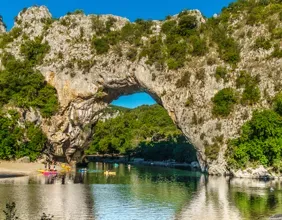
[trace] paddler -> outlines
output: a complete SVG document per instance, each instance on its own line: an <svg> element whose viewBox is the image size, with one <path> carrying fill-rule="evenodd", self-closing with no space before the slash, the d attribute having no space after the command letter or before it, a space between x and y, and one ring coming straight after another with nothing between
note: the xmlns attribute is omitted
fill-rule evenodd
<svg viewBox="0 0 282 220"><path fill-rule="evenodd" d="M56 171L56 163L54 159L52 165L53 163L53 171Z"/></svg>

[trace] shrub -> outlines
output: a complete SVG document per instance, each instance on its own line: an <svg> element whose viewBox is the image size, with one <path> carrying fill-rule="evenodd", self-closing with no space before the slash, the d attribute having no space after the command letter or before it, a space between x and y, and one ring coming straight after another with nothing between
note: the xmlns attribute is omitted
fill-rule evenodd
<svg viewBox="0 0 282 220"><path fill-rule="evenodd" d="M256 79L253 79L253 78L248 72L244 71L240 71L239 75L236 80L236 87L239 88L243 87L249 84L253 81L256 85L258 82L254 81Z"/></svg>
<svg viewBox="0 0 282 220"><path fill-rule="evenodd" d="M178 81L177 79L176 86L177 88L186 87L190 84L190 81L191 73L187 71L187 72L184 73Z"/></svg>
<svg viewBox="0 0 282 220"><path fill-rule="evenodd" d="M281 50L278 44L276 44L272 53L271 56L277 58L282 58L282 48Z"/></svg>
<svg viewBox="0 0 282 220"><path fill-rule="evenodd" d="M240 48L237 42L231 37L227 35L228 31L226 27L227 26L221 25L218 23L219 21L215 19L210 19L207 25L208 30L211 32L212 36L212 40L217 43L220 57L224 61L234 65L238 63L240 60Z"/></svg>
<svg viewBox="0 0 282 220"><path fill-rule="evenodd" d="M282 92L278 93L275 97L273 101L273 107L274 111L278 113L278 114L282 116L282 93L280 93Z"/></svg>
<svg viewBox="0 0 282 220"><path fill-rule="evenodd" d="M193 32L194 34L194 30L197 26L197 18L195 16L189 15L183 15L185 16L181 16L178 23L178 27L177 31L179 35L184 36L190 36Z"/></svg>
<svg viewBox="0 0 282 220"><path fill-rule="evenodd" d="M219 45L219 47L220 57L225 61L231 64L237 64L240 60L240 50L238 45L235 41L234 39L229 37L230 38L227 38L223 39Z"/></svg>
<svg viewBox="0 0 282 220"><path fill-rule="evenodd" d="M175 29L175 28L177 24L178 23L174 20L170 20L168 21L167 21L162 24L161 31L166 34L167 34Z"/></svg>
<svg viewBox="0 0 282 220"><path fill-rule="evenodd" d="M106 33L106 29L105 25L103 21L101 21L99 16L92 16L91 19L91 27L94 32L95 30L95 34L99 36L100 36Z"/></svg>
<svg viewBox="0 0 282 220"><path fill-rule="evenodd" d="M21 55L23 55L28 62L32 65L37 65L41 64L46 54L50 51L50 47L48 43L49 42L42 43L42 37L37 37L33 40L28 40L21 45L20 49Z"/></svg>
<svg viewBox="0 0 282 220"><path fill-rule="evenodd" d="M225 117L229 115L232 111L234 107L234 106L237 102L237 96L233 88L226 88L221 90L212 98L213 103L213 107L212 111L213 115L217 116L221 116Z"/></svg>
<svg viewBox="0 0 282 220"><path fill-rule="evenodd" d="M190 107L194 102L194 100L192 96L190 96L186 101L185 103L185 107Z"/></svg>
<svg viewBox="0 0 282 220"><path fill-rule="evenodd" d="M196 73L195 78L200 81L204 83L206 75L205 73L205 69L204 68L200 68Z"/></svg>
<svg viewBox="0 0 282 220"><path fill-rule="evenodd" d="M84 11L80 9L76 9L75 11L71 13L66 13L69 14L74 14L75 15L80 14L84 14Z"/></svg>
<svg viewBox="0 0 282 220"><path fill-rule="evenodd" d="M208 51L208 47L207 47L205 39L202 39L198 36L194 35L190 37L189 40L191 43L193 48L192 53L192 55L197 56L201 56L205 55Z"/></svg>
<svg viewBox="0 0 282 220"><path fill-rule="evenodd" d="M143 48L143 49L140 54L139 58L146 57L148 58L147 63L147 64L151 65L155 64L161 66L163 66L165 59L165 57L162 51L163 46L162 39L158 37L154 37L152 38L151 38L147 46Z"/></svg>
<svg viewBox="0 0 282 220"><path fill-rule="evenodd" d="M138 53L136 49L134 48L130 48L126 54L126 58L132 62L134 62L136 59Z"/></svg>
<svg viewBox="0 0 282 220"><path fill-rule="evenodd" d="M272 37L275 39L281 39L282 37L282 28L276 28L272 30Z"/></svg>
<svg viewBox="0 0 282 220"><path fill-rule="evenodd" d="M5 48L7 44L11 43L12 42L22 34L22 29L19 27L14 27L10 32L2 34L0 37L0 48Z"/></svg>
<svg viewBox="0 0 282 220"><path fill-rule="evenodd" d="M20 158L25 156L29 156L32 161L36 160L39 155L44 147L47 141L47 139L40 128L31 123L24 123L20 126L18 122L19 118L19 114L14 111L9 111L8 114L1 113L0 116L0 159L15 159Z"/></svg>
<svg viewBox="0 0 282 220"><path fill-rule="evenodd" d="M260 93L259 87L252 83L249 83L245 88L242 95L241 103L245 105L248 104L248 105L252 105L258 102L259 101L261 96Z"/></svg>
<svg viewBox="0 0 282 220"><path fill-rule="evenodd" d="M117 20L117 19L113 17L109 17L106 22L105 24L107 33L108 33L112 30L111 29L114 25Z"/></svg>
<svg viewBox="0 0 282 220"><path fill-rule="evenodd" d="M96 52L98 55L107 53L109 51L110 47L108 43L107 39L103 38L95 38L92 40L92 44L96 51Z"/></svg>
<svg viewBox="0 0 282 220"><path fill-rule="evenodd" d="M205 149L205 155L206 155L208 159L212 160L212 161L217 159L220 149L220 146L216 143L214 143L214 144L206 146Z"/></svg>
<svg viewBox="0 0 282 220"><path fill-rule="evenodd" d="M216 69L215 76L217 81L219 81L221 79L226 80L227 72L227 71L226 67L220 66L219 65Z"/></svg>
<svg viewBox="0 0 282 220"><path fill-rule="evenodd" d="M252 77L249 73L245 71L241 71L239 75L236 80L236 86L237 88L244 87L244 90L242 96L241 103L245 105L247 104L252 105L258 102L260 98L261 97L260 92L258 85L258 84L260 80L258 76L260 75L255 76L257 77Z"/></svg>
<svg viewBox="0 0 282 220"><path fill-rule="evenodd" d="M177 42L179 43L174 43L167 45L168 52L169 58L167 61L167 66L168 64L169 69L177 69L184 66L185 59L187 50L187 44L183 42Z"/></svg>
<svg viewBox="0 0 282 220"><path fill-rule="evenodd" d="M45 82L42 74L37 71L34 71L31 64L26 61L19 61L15 59L12 55L8 54L4 54L2 59L2 63L5 67L6 70L0 71L0 87L6 89L0 91L0 106L10 102L17 106L22 107L34 107L38 108L41 112L43 117L49 117L57 111L58 107L58 102L57 97L56 90Z"/></svg>
<svg viewBox="0 0 282 220"><path fill-rule="evenodd" d="M215 57L208 57L207 61L207 65L211 66L217 63L215 62L217 61Z"/></svg>
<svg viewBox="0 0 282 220"><path fill-rule="evenodd" d="M276 161L281 160L282 150L281 144L282 138L282 119L280 115L275 112L271 110L266 110L262 111L257 111L253 113L252 119L244 124L241 129L241 136L238 138L230 141L226 155L229 166L236 169L245 168L253 164L262 165L268 167L273 166L277 171L281 171L281 164L279 165Z"/></svg>
<svg viewBox="0 0 282 220"><path fill-rule="evenodd" d="M258 38L257 38L255 42L253 47L257 50L261 48L267 50L268 50L272 47L271 46L270 40L266 40L265 37L260 37Z"/></svg>

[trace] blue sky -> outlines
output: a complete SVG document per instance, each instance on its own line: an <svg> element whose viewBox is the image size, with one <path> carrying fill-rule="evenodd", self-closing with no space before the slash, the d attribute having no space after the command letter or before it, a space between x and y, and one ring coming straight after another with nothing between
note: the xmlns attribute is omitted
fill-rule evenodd
<svg viewBox="0 0 282 220"><path fill-rule="evenodd" d="M14 18L24 7L29 7L33 5L46 5L54 17L60 17L64 15L68 12L73 11L76 9L82 9L87 14L113 14L128 18L132 21L136 20L137 18L148 19L163 19L168 15L173 15L178 13L184 9L198 9L207 17L209 17L216 13L219 13L224 6L226 6L234 0L169 0L144 0L140 1L128 0L54 0L1 0L0 14L3 18L9 29L13 26ZM114 101L113 104L133 108L143 104L154 104L154 100L147 94L143 93L139 93L131 96L122 97L118 100Z"/></svg>

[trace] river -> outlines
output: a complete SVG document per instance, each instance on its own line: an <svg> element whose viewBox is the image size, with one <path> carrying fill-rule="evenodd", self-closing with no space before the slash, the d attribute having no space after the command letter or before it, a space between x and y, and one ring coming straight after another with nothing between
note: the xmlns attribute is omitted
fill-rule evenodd
<svg viewBox="0 0 282 220"><path fill-rule="evenodd" d="M28 220L39 219L43 212L54 215L54 219L82 220L87 219L118 220L161 220L172 219L211 220L266 219L275 214L282 213L282 185L277 181L262 181L243 179L229 179L221 177L208 177L196 172L159 167L149 167L120 165L116 167L110 164L93 163L88 166L90 173L78 172L74 174L70 174L65 177L45 177L41 175L29 177L5 178L0 180L0 210L4 209L6 203L15 201L16 205L16 212L19 219ZM105 176L101 170L109 170L117 172L115 176ZM4 219L3 211L0 211L0 219ZM273 187L274 191L269 190Z"/></svg>

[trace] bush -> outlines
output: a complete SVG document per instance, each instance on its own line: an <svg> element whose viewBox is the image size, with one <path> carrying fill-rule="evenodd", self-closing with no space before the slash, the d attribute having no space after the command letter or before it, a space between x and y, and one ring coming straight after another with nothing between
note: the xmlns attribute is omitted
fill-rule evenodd
<svg viewBox="0 0 282 220"><path fill-rule="evenodd" d="M92 16L91 19L91 29L96 32L94 33L98 36L100 36L106 33L106 29L105 25L103 21L101 21L99 16Z"/></svg>
<svg viewBox="0 0 282 220"><path fill-rule="evenodd" d="M186 101L185 103L185 107L190 107L194 102L194 100L192 96L190 96Z"/></svg>
<svg viewBox="0 0 282 220"><path fill-rule="evenodd" d="M2 59L2 63L5 67L6 70L0 71L0 88L6 88L0 91L0 106L10 102L17 106L22 107L34 107L38 108L41 112L43 117L49 117L57 111L58 107L58 102L57 97L56 90L45 82L44 77L38 71L34 71L31 64L26 61L19 61L15 59L12 55L8 54L4 54Z"/></svg>
<svg viewBox="0 0 282 220"><path fill-rule="evenodd" d="M189 72L185 72L181 77L178 81L177 79L176 86L178 88L187 87L190 83L190 81L191 73Z"/></svg>
<svg viewBox="0 0 282 220"><path fill-rule="evenodd" d="M207 61L207 65L211 66L215 64L216 64L217 61L215 57L208 57Z"/></svg>
<svg viewBox="0 0 282 220"><path fill-rule="evenodd" d="M15 159L20 158L25 156L29 156L32 161L36 160L39 155L44 147L47 141L46 137L43 133L40 128L30 123L26 123L23 125L19 125L18 121L19 119L19 114L14 111L9 111L8 114L0 113L0 159L6 159L4 160Z"/></svg>
<svg viewBox="0 0 282 220"><path fill-rule="evenodd" d="M163 45L162 39L158 37L154 37L152 38L151 38L147 46L143 48L143 49L140 54L139 58L146 57L148 58L147 63L147 64L151 65L155 64L161 66L163 66L165 59L165 57L162 51Z"/></svg>
<svg viewBox="0 0 282 220"><path fill-rule="evenodd" d="M110 47L106 38L95 38L92 40L92 44L95 49L97 54L99 55L107 53L109 51Z"/></svg>
<svg viewBox="0 0 282 220"><path fill-rule="evenodd" d="M241 103L245 105L248 104L248 105L252 105L258 102L259 101L261 96L260 93L259 87L252 83L249 83L245 88L242 95Z"/></svg>
<svg viewBox="0 0 282 220"><path fill-rule="evenodd" d="M236 87L239 88L244 87L244 90L242 96L241 103L245 105L248 104L248 105L252 105L256 103L260 100L261 94L260 96L260 91L258 85L258 84L260 80L258 76L260 75L255 76L257 77L252 77L249 73L245 71L241 71L239 76L237 77L236 82Z"/></svg>
<svg viewBox="0 0 282 220"><path fill-rule="evenodd" d="M183 42L177 42L179 43L174 43L167 45L168 52L169 58L167 61L167 66L168 64L169 69L177 69L184 66L185 59L187 51L187 44Z"/></svg>
<svg viewBox="0 0 282 220"><path fill-rule="evenodd" d="M282 92L278 93L275 97L273 101L273 107L274 111L278 113L278 114L282 116L282 93L280 93Z"/></svg>
<svg viewBox="0 0 282 220"><path fill-rule="evenodd" d="M170 20L168 21L167 21L162 24L161 31L166 34L167 34L173 31L174 30L175 30L177 23L175 20Z"/></svg>
<svg viewBox="0 0 282 220"><path fill-rule="evenodd" d="M197 26L197 18L195 16L189 15L183 15L185 16L181 16L178 23L178 27L177 31L179 35L184 36L190 36L193 32L194 34L194 30Z"/></svg>
<svg viewBox="0 0 282 220"><path fill-rule="evenodd" d="M42 63L45 56L50 50L50 47L48 43L47 42L43 43L42 42L42 37L38 37L33 40L28 40L22 44L20 49L21 55L23 55L28 62L32 65L38 65Z"/></svg>
<svg viewBox="0 0 282 220"><path fill-rule="evenodd" d="M212 160L212 161L217 159L220 149L220 147L216 142L215 144L209 145L205 147L205 155L206 155L208 159Z"/></svg>
<svg viewBox="0 0 282 220"><path fill-rule="evenodd" d="M132 62L134 62L136 59L138 53L136 49L134 48L130 48L126 54L126 58Z"/></svg>
<svg viewBox="0 0 282 220"><path fill-rule="evenodd" d="M194 35L190 37L189 40L191 43L193 48L192 53L192 55L197 56L201 56L205 55L208 51L208 46L207 48L206 40L204 39L202 39L198 36Z"/></svg>
<svg viewBox="0 0 282 220"><path fill-rule="evenodd" d="M281 39L282 37L282 28L276 28L272 30L272 37L275 39Z"/></svg>
<svg viewBox="0 0 282 220"><path fill-rule="evenodd" d="M252 82L253 80L252 76L247 72L245 71L240 71L239 75L236 80L236 87L239 88L243 87L251 83L249 82Z"/></svg>
<svg viewBox="0 0 282 220"><path fill-rule="evenodd" d="M68 12L67 15L71 15L84 14L84 11L80 9L77 9L73 12Z"/></svg>
<svg viewBox="0 0 282 220"><path fill-rule="evenodd" d="M263 165L267 167L273 166L278 172L282 170L281 163L276 162L281 160L282 152L281 141L282 143L282 119L280 115L275 112L271 110L265 110L263 111L257 111L253 113L252 119L244 124L241 129L241 135L238 139L233 139L230 143L227 150L226 155L229 166L236 169L245 168L254 164L259 165Z"/></svg>
<svg viewBox="0 0 282 220"><path fill-rule="evenodd" d="M276 46L275 44L274 50L271 55L272 57L277 58L282 58L282 48L281 50L278 44Z"/></svg>
<svg viewBox="0 0 282 220"><path fill-rule="evenodd" d="M226 67L220 66L219 65L216 69L215 76L217 81L219 81L221 79L226 80L227 72L227 71Z"/></svg>
<svg viewBox="0 0 282 220"><path fill-rule="evenodd" d="M232 111L234 107L234 106L237 102L237 96L233 88L226 88L221 90L214 96L214 97L212 100L214 105L212 111L213 115L217 116L221 116L225 117L229 115Z"/></svg>
<svg viewBox="0 0 282 220"><path fill-rule="evenodd" d="M19 37L22 33L22 29L19 27L14 27L10 32L2 34L0 37L0 48L2 48L2 49L6 47L6 45L12 42Z"/></svg>
<svg viewBox="0 0 282 220"><path fill-rule="evenodd" d="M229 38L222 39L224 40L219 44L220 56L223 60L231 64L237 64L240 60L240 50L238 45L235 41L234 39L229 37Z"/></svg>
<svg viewBox="0 0 282 220"><path fill-rule="evenodd" d="M272 47L271 46L270 40L266 40L265 37L260 37L258 38L257 38L255 42L253 47L257 50L261 48L267 50L268 50Z"/></svg>

